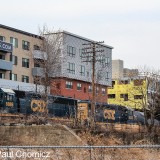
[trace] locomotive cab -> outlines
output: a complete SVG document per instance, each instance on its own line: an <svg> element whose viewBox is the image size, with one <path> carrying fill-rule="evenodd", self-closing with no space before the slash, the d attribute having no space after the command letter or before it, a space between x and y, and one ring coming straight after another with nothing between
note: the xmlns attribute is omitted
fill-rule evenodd
<svg viewBox="0 0 160 160"><path fill-rule="evenodd" d="M11 89L0 88L0 108L1 112L12 113L14 113L16 111L15 102L15 92Z"/></svg>

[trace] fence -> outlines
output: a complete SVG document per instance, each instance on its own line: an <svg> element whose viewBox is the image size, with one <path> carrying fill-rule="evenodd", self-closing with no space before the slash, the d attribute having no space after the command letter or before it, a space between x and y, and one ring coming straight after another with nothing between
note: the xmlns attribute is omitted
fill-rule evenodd
<svg viewBox="0 0 160 160"><path fill-rule="evenodd" d="M34 160L32 159L41 160L91 160L159 160L160 158L160 152L159 154L160 149L160 145L133 145L129 146L125 145L127 146L0 146L0 159L3 160Z"/></svg>

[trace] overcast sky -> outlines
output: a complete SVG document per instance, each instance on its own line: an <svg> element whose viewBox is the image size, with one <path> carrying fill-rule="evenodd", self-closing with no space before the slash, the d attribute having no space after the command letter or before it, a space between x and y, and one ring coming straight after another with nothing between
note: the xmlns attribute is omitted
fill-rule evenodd
<svg viewBox="0 0 160 160"><path fill-rule="evenodd" d="M120 59L124 61L124 67L133 68L146 65L152 67L156 68L160 68L160 0L25 0L27 1L19 0L0 0L0 23L5 25L29 32L36 34L38 34L38 27L42 27L45 23L49 28L53 28L56 30L61 29L97 41L104 41L108 45L114 47L113 52L113 59Z"/></svg>

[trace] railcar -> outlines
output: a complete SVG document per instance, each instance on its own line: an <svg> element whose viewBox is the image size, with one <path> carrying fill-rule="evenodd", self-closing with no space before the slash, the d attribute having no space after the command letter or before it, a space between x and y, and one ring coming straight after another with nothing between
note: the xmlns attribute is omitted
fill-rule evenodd
<svg viewBox="0 0 160 160"><path fill-rule="evenodd" d="M129 120L134 118L133 113L131 110L124 106L110 104L104 103L96 103L95 106L95 121L100 122L118 123L127 123L128 121ZM86 120L90 117L91 113L91 102L89 101L79 101L77 107L77 117L80 121L85 120Z"/></svg>
<svg viewBox="0 0 160 160"><path fill-rule="evenodd" d="M77 118L78 121L88 121L91 115L91 102L87 100L86 101L82 100L79 100L68 97L58 96L49 95L48 98L48 103L46 103L42 97L38 94L33 92L29 92L0 88L0 109L1 113L10 113L15 114L20 113L24 115L29 115L33 114L40 115L46 114L50 117L76 118ZM128 107L123 106L104 103L96 103L95 106L95 120L96 122L121 123L137 123L144 124L144 116L143 114Z"/></svg>

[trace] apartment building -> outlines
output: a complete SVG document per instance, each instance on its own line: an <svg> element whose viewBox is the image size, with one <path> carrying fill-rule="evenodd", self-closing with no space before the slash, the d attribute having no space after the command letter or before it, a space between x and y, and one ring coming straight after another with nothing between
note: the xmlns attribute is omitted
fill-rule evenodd
<svg viewBox="0 0 160 160"><path fill-rule="evenodd" d="M56 94L64 96L71 97L79 99L86 100L92 99L92 84L91 86L92 78L92 62L85 59L84 60L83 53L83 48L84 48L83 44L88 44L94 41L80 36L69 32L63 31L62 33L64 38L63 39L64 43L63 47L65 50L63 53L65 57L66 61L61 65L61 70L58 76L58 80L55 76L54 82L58 83L56 84L57 88L54 88L51 92L52 94ZM105 51L101 53L96 52L96 58L98 59L102 59L102 61L97 61L95 65L96 65L95 69L96 75L100 70L101 74L101 78L99 80L97 76L95 76L96 86L96 101L107 102L107 87L111 85L111 79L112 75L111 71L112 63L112 47L107 45L102 44L98 46ZM92 56L92 52L90 56L91 58Z"/></svg>
<svg viewBox="0 0 160 160"><path fill-rule="evenodd" d="M0 54L2 55L0 61L4 63L8 63L12 66L9 68L4 68L3 69L1 65L0 72L1 76L0 82L2 87L7 81L7 85L11 88L22 89L26 87L25 91L26 90L35 90L37 85L34 84L34 77L43 77L42 69L40 65L35 64L35 59L43 59L41 55L45 55L46 53L40 49L43 42L43 37L2 25L0 25L0 38L1 42L11 45L13 49L10 51L3 51L1 50ZM92 98L92 88L91 84L92 80L92 62L84 62L84 59L82 57L83 44L92 42L94 41L71 33L70 32L62 31L63 42L61 48L61 52L66 59L59 65L61 65L60 69L58 73L54 73L52 77L52 82L55 86L51 88L50 93L56 95L71 97L83 100L88 100ZM99 80L96 76L96 97L97 101L107 102L107 87L111 86L112 68L112 51L113 47L103 44L98 45L103 49L103 53L96 53L96 57L99 59L96 63L96 73L101 73Z"/></svg>
<svg viewBox="0 0 160 160"><path fill-rule="evenodd" d="M33 81L32 68L34 68L34 65L32 56L34 52L34 50L38 48L37 47L41 45L42 39L40 36L23 31L17 29L2 25L0 25L0 77L0 87L10 88L15 89L26 90L30 91L31 90L35 90L35 85L33 85ZM6 46L7 47L2 47L2 46Z"/></svg>
<svg viewBox="0 0 160 160"><path fill-rule="evenodd" d="M145 79L135 78L129 79L131 78L122 78L124 79L114 80L112 82L112 88L111 86L108 90L108 103L112 104L116 104L124 106L126 106L130 107L134 109L141 110L143 107L144 96L145 97L147 98L147 85Z"/></svg>

